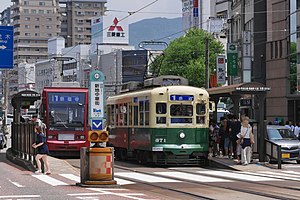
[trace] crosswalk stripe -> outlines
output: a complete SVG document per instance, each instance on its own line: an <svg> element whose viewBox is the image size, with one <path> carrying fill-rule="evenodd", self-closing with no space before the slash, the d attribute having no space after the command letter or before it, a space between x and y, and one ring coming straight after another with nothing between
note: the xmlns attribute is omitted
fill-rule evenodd
<svg viewBox="0 0 300 200"><path fill-rule="evenodd" d="M116 180L118 185L124 185L135 184L135 182L130 181L118 178L114 178L114 180Z"/></svg>
<svg viewBox="0 0 300 200"><path fill-rule="evenodd" d="M283 171L290 174L295 174L300 176L300 173L299 172L291 171Z"/></svg>
<svg viewBox="0 0 300 200"><path fill-rule="evenodd" d="M187 173L179 172L155 172L155 174L157 174L170 177L179 178L181 179L194 181L199 182L232 182L234 181L218 178L209 177L200 175L195 175Z"/></svg>
<svg viewBox="0 0 300 200"><path fill-rule="evenodd" d="M182 182L177 180L165 178L153 176L140 173L134 172L119 172L114 174L117 176L121 176L121 177L133 179L142 181L151 183L156 182Z"/></svg>
<svg viewBox="0 0 300 200"><path fill-rule="evenodd" d="M234 172L216 171L197 171L197 173L204 174L219 176L236 179L250 181L256 182L257 181L277 181L275 180L280 181L277 179L265 177L261 177L252 175L241 174Z"/></svg>
<svg viewBox="0 0 300 200"><path fill-rule="evenodd" d="M292 178L294 180L299 180L300 182L300 175L295 175L284 173L285 172L281 173L268 171L260 171L260 173L274 175L283 176L285 178Z"/></svg>
<svg viewBox="0 0 300 200"><path fill-rule="evenodd" d="M44 182L53 186L68 185L68 184L53 178L47 175L31 175L34 177Z"/></svg>
<svg viewBox="0 0 300 200"><path fill-rule="evenodd" d="M11 195L7 196L0 196L0 199L5 199L20 198L39 198L42 196L38 195Z"/></svg>
<svg viewBox="0 0 300 200"><path fill-rule="evenodd" d="M79 176L77 176L73 174L58 174L61 176L70 180L74 181L78 183L81 181Z"/></svg>
<svg viewBox="0 0 300 200"><path fill-rule="evenodd" d="M300 179L295 178L291 177L288 177L283 174L279 173L272 172L268 173L263 173L259 171L254 173L252 172L240 172L240 173L253 175L260 176L265 176L273 178L288 180L300 181Z"/></svg>

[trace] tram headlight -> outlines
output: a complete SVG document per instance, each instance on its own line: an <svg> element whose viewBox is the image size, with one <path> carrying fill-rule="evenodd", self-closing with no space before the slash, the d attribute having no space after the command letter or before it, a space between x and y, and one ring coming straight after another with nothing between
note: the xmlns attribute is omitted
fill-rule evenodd
<svg viewBox="0 0 300 200"><path fill-rule="evenodd" d="M186 135L185 134L184 132L181 132L179 135L180 138L183 139L184 139Z"/></svg>

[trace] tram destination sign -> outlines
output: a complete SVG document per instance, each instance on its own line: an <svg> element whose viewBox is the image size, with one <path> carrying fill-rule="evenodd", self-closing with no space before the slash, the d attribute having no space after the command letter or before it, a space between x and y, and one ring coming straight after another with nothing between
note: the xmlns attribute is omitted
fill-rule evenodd
<svg viewBox="0 0 300 200"><path fill-rule="evenodd" d="M170 101L192 101L194 100L194 96L192 95L170 95Z"/></svg>

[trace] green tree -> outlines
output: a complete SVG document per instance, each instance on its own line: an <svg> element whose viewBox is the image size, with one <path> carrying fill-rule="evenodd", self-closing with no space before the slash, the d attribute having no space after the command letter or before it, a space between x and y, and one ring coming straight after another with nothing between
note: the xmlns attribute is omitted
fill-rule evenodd
<svg viewBox="0 0 300 200"><path fill-rule="evenodd" d="M205 83L205 63L206 41L207 37L209 41L209 58L210 74L215 73L216 65L216 56L224 53L224 49L223 44L216 39L209 33L203 30L199 29L192 29L187 32L185 36L180 37L170 43L170 44L165 50L163 54L155 59L151 66L151 68L155 74L162 75L176 75L184 77L189 80L190 85L198 87L204 87Z"/></svg>

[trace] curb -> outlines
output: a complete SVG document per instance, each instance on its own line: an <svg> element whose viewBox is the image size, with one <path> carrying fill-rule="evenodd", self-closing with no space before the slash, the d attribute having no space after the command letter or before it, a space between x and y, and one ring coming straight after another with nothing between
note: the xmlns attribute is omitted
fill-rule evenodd
<svg viewBox="0 0 300 200"><path fill-rule="evenodd" d="M216 161L217 160L209 159L209 166L215 168L230 170L237 171L241 171L237 169L232 166L229 165L225 163Z"/></svg>
<svg viewBox="0 0 300 200"><path fill-rule="evenodd" d="M10 147L8 150L7 148L6 154L6 158L13 163L27 170L34 172L36 170L33 164L32 163L32 162L24 160L15 156L12 151Z"/></svg>

